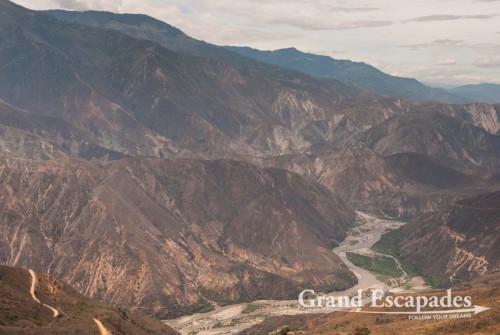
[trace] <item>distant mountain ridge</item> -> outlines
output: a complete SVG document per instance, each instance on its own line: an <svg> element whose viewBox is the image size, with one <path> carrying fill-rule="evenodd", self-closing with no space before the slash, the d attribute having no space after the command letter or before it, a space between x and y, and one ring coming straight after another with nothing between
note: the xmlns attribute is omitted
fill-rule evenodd
<svg viewBox="0 0 500 335"><path fill-rule="evenodd" d="M264 62L269 63L304 72L322 78L331 78L366 90L377 94L394 97L399 97L413 101L424 102L463 103L469 101L462 97L441 89L429 87L412 78L407 78L392 76L385 73L368 64L359 62L355 62L348 60L340 60L327 56L317 55L300 51L295 48L280 49L273 51L263 51L246 47L240 47L226 46L230 50L245 56Z"/></svg>
<svg viewBox="0 0 500 335"><path fill-rule="evenodd" d="M471 85L466 85L454 88L449 90L451 93L460 95L467 98L471 101L476 102L492 103L496 104L500 103L500 84L484 83L485 84Z"/></svg>
<svg viewBox="0 0 500 335"><path fill-rule="evenodd" d="M232 52L224 47L198 40L189 36L177 28L167 23L146 15L138 14L121 14L99 11L83 11L51 10L40 11L58 19L84 25L115 30L135 38L150 40L170 50L201 57L209 58L246 69L259 70L268 72L282 72L279 67L265 63L243 56L236 52Z"/></svg>
<svg viewBox="0 0 500 335"><path fill-rule="evenodd" d="M333 79L365 90L369 92L392 97L398 97L419 102L425 102L462 103L476 101L442 89L429 87L412 78L406 78L391 76L367 64L355 62L348 60L339 60L326 56L316 55L302 52L294 48L290 48L273 51L262 51L246 47L223 47L197 40L185 34L181 30L166 23L145 15L135 14L119 14L95 11L84 11L46 10L45 13L63 20L86 25L117 30L133 37L148 39L157 43L171 50L215 59L244 68L262 69L269 70L264 63L291 69L324 79Z"/></svg>

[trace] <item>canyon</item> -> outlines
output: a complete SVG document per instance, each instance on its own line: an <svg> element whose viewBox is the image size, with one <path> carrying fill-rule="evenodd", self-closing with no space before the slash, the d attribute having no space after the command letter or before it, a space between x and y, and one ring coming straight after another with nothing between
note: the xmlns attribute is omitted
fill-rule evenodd
<svg viewBox="0 0 500 335"><path fill-rule="evenodd" d="M382 283L374 274L352 263L345 252L360 248L370 249L377 239L389 249L379 254L395 260L403 272L410 266L421 287L453 285L474 281L498 271L500 187L500 109L498 104L475 103L452 104L377 95L345 82L250 59L234 51L191 38L178 29L146 16L95 12L37 12L0 0L0 219L0 263L18 270L4 269L6 278L20 278L23 291L29 275L21 267L45 274L42 281L60 280L85 296L94 300L121 308L128 313L144 313L161 319L176 318L171 325L195 331L184 324L222 321L211 316L237 309L236 317L249 302L264 300L273 305L266 310L291 311L285 305L305 288L342 292L370 282ZM107 322L85 309L82 324L108 327ZM114 307L104 307L118 322L109 326L112 333L124 319ZM36 295L39 300L59 310L60 306L51 295ZM44 325L51 322L46 309L35 311ZM364 231L356 230L360 220L375 222ZM22 317L35 313L31 301ZM363 242L352 235L353 231L368 239ZM157 322L148 326L162 330ZM397 228L382 234L388 227Z"/></svg>

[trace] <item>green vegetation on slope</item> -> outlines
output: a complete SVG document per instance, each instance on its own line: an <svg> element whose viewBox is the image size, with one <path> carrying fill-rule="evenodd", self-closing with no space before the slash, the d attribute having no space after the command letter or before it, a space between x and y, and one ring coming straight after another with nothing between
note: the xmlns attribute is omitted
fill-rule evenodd
<svg viewBox="0 0 500 335"><path fill-rule="evenodd" d="M403 275L402 271L398 268L396 262L392 258L384 256L368 256L355 253L347 253L347 257L354 265L358 266L367 270L381 275L385 277L398 278Z"/></svg>
<svg viewBox="0 0 500 335"><path fill-rule="evenodd" d="M399 259L400 255L400 251L399 242L401 238L401 232L400 228L395 230L392 230L382 235L380 239L372 246L372 250L379 253L384 254L390 255Z"/></svg>
<svg viewBox="0 0 500 335"><path fill-rule="evenodd" d="M439 285L435 278L424 275L419 269L412 265L402 260L400 252L400 241L402 237L402 229L396 229L388 232L382 235L380 239L373 245L371 249L376 252L383 254L390 255L396 258L400 261L401 266L410 278L418 276L423 277L428 284L432 286Z"/></svg>

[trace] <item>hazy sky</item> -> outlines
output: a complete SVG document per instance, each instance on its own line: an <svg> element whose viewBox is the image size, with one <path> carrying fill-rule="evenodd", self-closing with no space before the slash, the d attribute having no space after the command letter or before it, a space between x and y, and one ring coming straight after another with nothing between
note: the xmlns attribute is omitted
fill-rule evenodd
<svg viewBox="0 0 500 335"><path fill-rule="evenodd" d="M491 82L500 83L500 0L297 0L60 0L13 0L19 4L34 9L105 10L122 13L144 13L176 26L192 37L221 45L242 45L271 50L293 46L303 51L369 63L390 74L413 77L430 84L455 86L468 83Z"/></svg>

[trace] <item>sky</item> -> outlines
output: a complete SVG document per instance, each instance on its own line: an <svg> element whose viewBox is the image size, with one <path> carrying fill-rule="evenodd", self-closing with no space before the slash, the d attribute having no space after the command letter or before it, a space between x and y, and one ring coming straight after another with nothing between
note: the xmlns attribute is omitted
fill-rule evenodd
<svg viewBox="0 0 500 335"><path fill-rule="evenodd" d="M287 0L61 0L13 0L19 4L32 9L103 10L119 13L139 13L149 15L175 26L194 38L220 45L248 46L264 50L272 50L291 47L307 52L368 63L392 75L416 78L424 83L436 86L449 87L487 82L500 84L500 0Z"/></svg>

